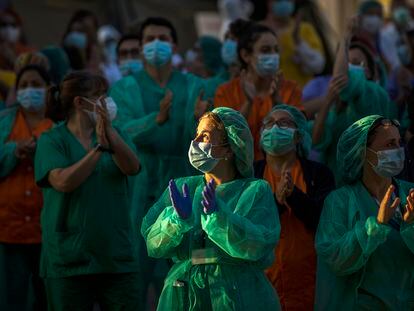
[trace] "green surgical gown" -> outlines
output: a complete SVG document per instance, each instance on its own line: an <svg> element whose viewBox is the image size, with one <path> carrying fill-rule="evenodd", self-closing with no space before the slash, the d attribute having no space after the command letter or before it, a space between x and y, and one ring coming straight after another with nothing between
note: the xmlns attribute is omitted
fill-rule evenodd
<svg viewBox="0 0 414 311"><path fill-rule="evenodd" d="M201 212L202 191L205 185L204 176L195 176L176 180L179 190L185 182L189 187L193 203L193 210L190 219L183 220L177 215L170 200L168 188L144 219L141 231L146 241L149 255L154 257L173 258L174 264L166 279L157 310L280 310L277 295L262 271L273 263L273 250L279 238L280 226L278 215L271 189L265 181L254 179L239 179L217 186L216 191L218 211L208 216Z"/></svg>
<svg viewBox="0 0 414 311"><path fill-rule="evenodd" d="M354 184L345 186L331 193L326 200L320 221L316 237L316 245L318 260L316 300L315 310L414 310L414 223L408 225L403 222L400 226L382 225L377 223L376 218L378 211L378 205L360 181ZM401 202L401 207L405 206L407 194L414 185L406 182L395 180Z"/></svg>
<svg viewBox="0 0 414 311"><path fill-rule="evenodd" d="M61 123L41 136L38 143L35 159L35 179L38 185L42 187L44 202L41 216L42 240L41 277L59 278L77 275L105 273L123 273L139 271L138 257L138 223L132 216L128 180L127 176L123 174L115 163L110 154L104 152L91 175L77 188L73 192L63 193L56 190L48 183L48 173L57 168L66 168L76 163L84 157L87 152L74 135L70 132L65 123ZM133 148L132 142L120 132L126 142ZM92 143L96 142L95 137Z"/></svg>

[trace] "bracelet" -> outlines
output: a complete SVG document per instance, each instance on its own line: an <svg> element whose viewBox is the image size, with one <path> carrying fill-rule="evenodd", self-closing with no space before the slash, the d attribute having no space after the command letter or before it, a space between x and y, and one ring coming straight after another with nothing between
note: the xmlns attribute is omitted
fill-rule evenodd
<svg viewBox="0 0 414 311"><path fill-rule="evenodd" d="M114 154L114 151L112 149L104 147L104 146L98 143L95 147L95 150L101 152L106 152L110 154Z"/></svg>

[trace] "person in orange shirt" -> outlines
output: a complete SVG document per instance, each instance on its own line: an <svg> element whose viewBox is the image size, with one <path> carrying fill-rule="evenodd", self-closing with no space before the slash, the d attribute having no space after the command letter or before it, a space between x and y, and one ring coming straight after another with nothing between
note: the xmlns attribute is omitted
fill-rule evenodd
<svg viewBox="0 0 414 311"><path fill-rule="evenodd" d="M46 310L44 286L39 276L39 269L41 242L40 213L43 202L40 189L36 185L34 180L33 161L38 137L45 131L52 127L53 122L45 117L45 99L46 89L50 83L50 78L43 67L36 65L29 65L20 69L17 75L15 87L17 94L17 104L0 112L0 261L1 265L0 282L0 292L6 297L0 297L0 310L27 310L29 303L27 296L31 285L35 298L29 310Z"/></svg>
<svg viewBox="0 0 414 311"><path fill-rule="evenodd" d="M279 294L282 310L312 310L314 303L314 295L316 280L316 255L314 245L315 233L325 198L335 187L333 175L329 169L325 166L307 159L311 146L311 137L306 125L306 119L300 110L284 105L279 105L264 119L261 137L261 146L266 154L266 159L255 164L255 174L257 178L264 178L271 185L278 208L281 225L281 232L280 241L275 250L275 260L273 264L266 272L267 276Z"/></svg>
<svg viewBox="0 0 414 311"><path fill-rule="evenodd" d="M270 112L274 104L278 103L282 103L295 106L302 110L301 100L302 94L300 89L296 82L285 80L279 71L279 51L277 38L274 32L270 28L258 24L254 24L249 28L244 36L240 38L238 46L239 61L243 70L241 76L231 80L227 83L220 86L217 90L214 102L214 107L228 107L239 111L246 117L254 139L255 149L255 160L259 160L263 159L263 154L259 147L260 131L264 117Z"/></svg>

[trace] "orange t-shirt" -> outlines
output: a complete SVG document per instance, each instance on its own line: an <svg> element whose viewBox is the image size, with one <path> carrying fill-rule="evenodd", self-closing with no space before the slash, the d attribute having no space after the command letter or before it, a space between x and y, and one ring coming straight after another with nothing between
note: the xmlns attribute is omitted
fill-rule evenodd
<svg viewBox="0 0 414 311"><path fill-rule="evenodd" d="M255 98L247 121L251 130L254 141L254 148L255 162L264 158L264 157L260 147L260 132L263 120L272 109L274 103L273 102L271 96L264 98ZM217 89L214 101L214 107L228 107L239 111L247 99L241 86L240 77L238 77L222 85ZM301 104L302 92L296 82L284 80L281 86L280 95L281 101L285 104L293 106L303 111L303 107Z"/></svg>
<svg viewBox="0 0 414 311"><path fill-rule="evenodd" d="M36 186L34 178L33 163L32 159L24 159L19 161L9 176L0 179L0 242L11 243L33 244L41 242L40 213L43 204L41 190ZM52 120L46 119L39 123L36 128L30 130L25 120L23 113L19 110L16 115L16 118L8 141L19 141L29 139L34 136L38 138L43 132L52 127Z"/></svg>
<svg viewBox="0 0 414 311"><path fill-rule="evenodd" d="M282 310L312 310L314 303L314 295L316 279L316 253L314 247L314 233L309 231L305 226L294 214L291 208L287 206L287 210L280 216L281 230L281 234L279 243L275 250L275 260L272 266L267 269L266 273L273 286L275 287L279 296ZM297 160L291 169L292 178L295 186L306 194L307 189L302 170L299 160ZM276 192L276 187L281 177L276 174L267 164L264 173L264 179L268 181L274 193Z"/></svg>

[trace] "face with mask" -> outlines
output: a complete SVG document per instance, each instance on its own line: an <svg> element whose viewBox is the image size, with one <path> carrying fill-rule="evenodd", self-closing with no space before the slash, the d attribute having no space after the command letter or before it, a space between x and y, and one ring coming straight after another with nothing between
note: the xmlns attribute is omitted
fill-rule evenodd
<svg viewBox="0 0 414 311"><path fill-rule="evenodd" d="M394 124L398 122L384 119L378 127L371 131L368 140L368 145L366 149L366 164L371 167L377 175L387 178L394 177L401 173L404 167L405 157L404 147L403 149L400 144L401 138L398 129Z"/></svg>
<svg viewBox="0 0 414 311"><path fill-rule="evenodd" d="M212 171L216 168L220 161L224 160L224 161L232 159L233 154L226 140L225 129L220 127L220 123L216 120L209 117L201 118L197 130L197 135L193 141L191 142L188 154L189 160L192 166L204 174Z"/></svg>
<svg viewBox="0 0 414 311"><path fill-rule="evenodd" d="M382 7L380 6L372 6L372 7L365 9L362 13L361 26L363 30L372 35L378 34L383 25L383 14Z"/></svg>
<svg viewBox="0 0 414 311"><path fill-rule="evenodd" d="M261 136L260 143L264 151L268 154L274 156L281 156L296 150L296 146L299 140L298 135L297 126L293 120L293 117L289 113L285 111L280 110L273 113L265 119Z"/></svg>
<svg viewBox="0 0 414 311"><path fill-rule="evenodd" d="M374 78L373 74L369 68L367 55L359 48L354 47L349 50L348 54L349 60L349 70L354 71L363 72L365 75L366 79L371 80L375 79Z"/></svg>
<svg viewBox="0 0 414 311"><path fill-rule="evenodd" d="M261 34L253 46L252 52L241 50L241 55L243 59L248 65L248 70L253 70L259 77L266 78L274 78L279 69L280 65L280 60L278 44L275 35L269 32Z"/></svg>
<svg viewBox="0 0 414 311"><path fill-rule="evenodd" d="M221 56L223 61L227 66L231 66L232 65L237 64L238 60L237 43L237 41L230 39L226 39L223 43L221 50Z"/></svg>
<svg viewBox="0 0 414 311"><path fill-rule="evenodd" d="M404 6L398 6L393 10L392 15L394 21L397 25L401 27L406 27L404 26L408 25L412 18L411 17L410 11Z"/></svg>
<svg viewBox="0 0 414 311"><path fill-rule="evenodd" d="M92 99L84 97L81 98L88 103L88 108L83 109L88 115L93 124L96 124L97 121L97 117L96 106L101 106L101 98L96 99ZM114 100L110 97L105 97L104 99L108 113L110 121L112 121L116 118L117 112L117 106Z"/></svg>
<svg viewBox="0 0 414 311"><path fill-rule="evenodd" d="M171 62L172 57L175 47L174 41L172 35L172 30L165 26L155 25L148 25L143 31L143 36L142 40L143 44L143 55L146 63L157 68L159 68Z"/></svg>
<svg viewBox="0 0 414 311"><path fill-rule="evenodd" d="M119 68L123 76L134 74L141 70L143 68L143 64L141 58L141 53L139 39L137 38L132 38L130 39L120 39L122 40L118 48L118 56Z"/></svg>
<svg viewBox="0 0 414 311"><path fill-rule="evenodd" d="M17 86L17 91L16 98L19 105L24 109L28 111L35 112L42 112L45 106L45 100L47 84L39 73L35 70L29 70L24 72L21 76Z"/></svg>
<svg viewBox="0 0 414 311"><path fill-rule="evenodd" d="M288 18L293 14L295 9L295 5L294 1L290 0L277 0L272 2L271 6L272 12L276 18Z"/></svg>
<svg viewBox="0 0 414 311"><path fill-rule="evenodd" d="M15 19L12 15L7 14L0 16L0 39L4 39L3 40L11 43L15 43L19 41L21 32L20 33L20 28Z"/></svg>
<svg viewBox="0 0 414 311"><path fill-rule="evenodd" d="M70 31L66 36L64 40L64 45L68 47L75 47L82 50L87 48L88 41L87 36L84 32L76 31Z"/></svg>

